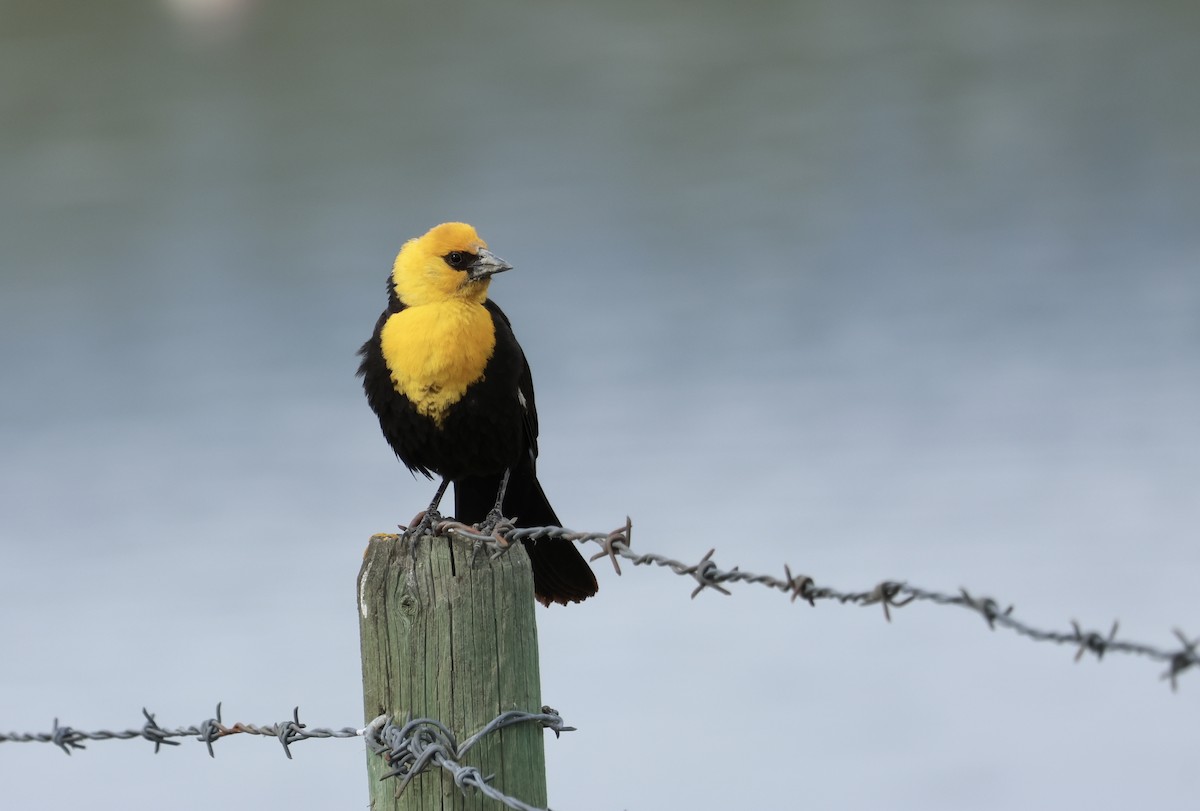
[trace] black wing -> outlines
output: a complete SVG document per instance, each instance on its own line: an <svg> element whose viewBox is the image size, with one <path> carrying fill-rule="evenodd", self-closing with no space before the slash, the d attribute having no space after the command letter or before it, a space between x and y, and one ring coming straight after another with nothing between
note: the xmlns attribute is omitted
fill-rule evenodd
<svg viewBox="0 0 1200 811"><path fill-rule="evenodd" d="M527 447L532 459L536 459L538 452L537 442L538 434L538 423L535 396L530 367L514 334L512 343L519 355L520 371L517 394L522 406L523 417ZM499 306L489 299L484 302L484 306L512 333L511 322Z"/></svg>

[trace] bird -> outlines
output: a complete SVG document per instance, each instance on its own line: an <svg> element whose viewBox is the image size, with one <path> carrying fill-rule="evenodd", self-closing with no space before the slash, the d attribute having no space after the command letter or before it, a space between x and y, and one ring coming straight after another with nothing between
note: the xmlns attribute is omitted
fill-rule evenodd
<svg viewBox="0 0 1200 811"><path fill-rule="evenodd" d="M390 447L412 473L443 479L421 520L416 537L439 516L436 511L449 484L453 483L455 517L460 522L493 528L507 515L517 527L562 526L537 477L538 421L530 366L504 312L487 296L492 277L513 267L493 253L470 224L448 221L402 244L387 282L388 303L359 354L361 361L358 371L367 400ZM574 544L559 540L523 541L531 562L535 596L543 605L577 603L599 591L595 575Z"/></svg>

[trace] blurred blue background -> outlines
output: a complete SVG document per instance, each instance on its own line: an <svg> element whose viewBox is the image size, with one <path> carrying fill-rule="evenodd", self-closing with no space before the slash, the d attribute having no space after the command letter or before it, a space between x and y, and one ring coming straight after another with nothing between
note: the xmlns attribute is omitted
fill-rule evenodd
<svg viewBox="0 0 1200 811"><path fill-rule="evenodd" d="M354 581L368 535L410 519L432 492L392 458L354 378L355 353L384 303L384 281L399 244L442 220L466 219L517 269L492 285L533 363L542 419L542 481L566 524L607 531L633 516L635 547L693 560L715 545L720 564L781 573L783 562L839 588L867 588L884 578L993 595L1035 623L1068 629L1070 620L1169 647L1172 627L1200 634L1195 592L1200 552L1200 6L1176 2L770 2L456 3L7 0L0 8L0 712L2 731L137 727L144 705L167 727L201 722L222 699L227 720L279 722L298 704L311 725L362 724ZM579 607L539 611L544 699L581 730L547 744L551 805L564 809L783 807L989 808L1178 806L1193 796L1198 681L1188 672L1173 696L1153 662L1110 655L1101 663L986 629L967 612L913 605L885 625L877 608L807 607L754 587L689 599L690 583L662 571L599 565L601 596ZM0 745L5 808L356 808L368 803L359 741L300 742L290 763L271 741L233 739L210 761L197 743L153 755L145 742L97 743L68 760L50 746Z"/></svg>

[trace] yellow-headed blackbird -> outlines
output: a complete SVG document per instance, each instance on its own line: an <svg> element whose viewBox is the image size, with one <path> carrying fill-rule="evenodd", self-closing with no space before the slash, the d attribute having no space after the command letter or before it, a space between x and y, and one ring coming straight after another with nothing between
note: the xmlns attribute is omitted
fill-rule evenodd
<svg viewBox="0 0 1200 811"><path fill-rule="evenodd" d="M517 527L561 525L535 475L538 428L531 371L506 315L487 296L491 276L512 268L490 251L471 225L447 222L404 244L397 257L388 284L388 304L361 350L360 374L369 404L378 417L384 435L400 460L412 471L443 479L426 516L433 516L448 483L454 482L456 519L471 524L497 521L501 514L514 518ZM561 541L524 541L532 564L535 593L542 604L577 602L597 593L595 576L575 546Z"/></svg>

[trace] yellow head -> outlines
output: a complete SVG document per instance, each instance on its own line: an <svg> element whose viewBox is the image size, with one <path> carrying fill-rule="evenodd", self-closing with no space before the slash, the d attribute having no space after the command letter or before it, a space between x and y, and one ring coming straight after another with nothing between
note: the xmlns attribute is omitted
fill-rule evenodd
<svg viewBox="0 0 1200 811"><path fill-rule="evenodd" d="M487 245L469 224L453 222L436 226L422 236L406 242L396 257L392 274L392 284L396 294L404 304L411 307L459 299L481 303L485 300L491 276L512 267L486 249Z"/></svg>

